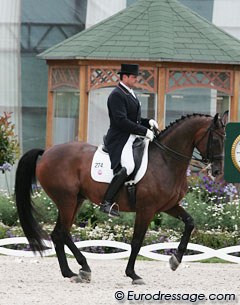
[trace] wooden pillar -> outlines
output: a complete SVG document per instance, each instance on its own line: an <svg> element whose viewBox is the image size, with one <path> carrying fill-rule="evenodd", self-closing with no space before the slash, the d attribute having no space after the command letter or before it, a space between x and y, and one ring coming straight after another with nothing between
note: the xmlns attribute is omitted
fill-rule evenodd
<svg viewBox="0 0 240 305"><path fill-rule="evenodd" d="M81 64L79 74L80 72L80 92L79 111L79 117L78 136L78 140L81 141L87 141L88 115L88 102L87 83L87 66L83 64Z"/></svg>
<svg viewBox="0 0 240 305"><path fill-rule="evenodd" d="M48 69L48 98L47 109L46 128L46 148L49 148L53 143L53 122L54 110L53 95L53 91L52 93L51 88L52 70L50 66Z"/></svg>
<svg viewBox="0 0 240 305"><path fill-rule="evenodd" d="M165 128L165 100L166 82L166 68L160 67L158 71L158 80L157 99L157 120L159 125L159 129L161 130Z"/></svg>
<svg viewBox="0 0 240 305"><path fill-rule="evenodd" d="M233 88L233 96L231 96L230 111L230 121L235 122L239 121L238 115L239 105L239 99L240 87L239 89L240 83L240 71L234 71Z"/></svg>

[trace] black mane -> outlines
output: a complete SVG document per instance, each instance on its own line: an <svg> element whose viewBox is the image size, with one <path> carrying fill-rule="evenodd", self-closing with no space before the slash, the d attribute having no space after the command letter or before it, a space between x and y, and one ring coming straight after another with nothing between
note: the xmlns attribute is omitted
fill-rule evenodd
<svg viewBox="0 0 240 305"><path fill-rule="evenodd" d="M175 126L183 121L187 119L191 119L192 117L196 117L198 116L203 117L203 116L207 117L211 117L211 115L198 113L195 113L191 114L184 115L180 118L175 120L175 121L170 123L166 128L161 131L160 132L157 137L158 138L163 136L164 135Z"/></svg>

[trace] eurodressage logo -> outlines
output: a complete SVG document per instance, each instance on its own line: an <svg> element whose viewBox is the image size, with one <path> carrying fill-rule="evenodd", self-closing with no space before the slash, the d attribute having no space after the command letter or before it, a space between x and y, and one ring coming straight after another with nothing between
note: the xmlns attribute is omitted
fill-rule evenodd
<svg viewBox="0 0 240 305"><path fill-rule="evenodd" d="M214 293L206 295L203 293L162 293L160 290L156 293L136 293L132 290L130 290L125 293L120 290L115 292L115 299L122 303L126 301L137 302L145 303L145 301L153 302L156 301L167 301L172 302L170 301L188 302L193 303L200 302L213 301L216 305L216 301L220 301L224 304L229 301L233 301L237 302L236 295L231 293L221 294L223 293L216 294Z"/></svg>

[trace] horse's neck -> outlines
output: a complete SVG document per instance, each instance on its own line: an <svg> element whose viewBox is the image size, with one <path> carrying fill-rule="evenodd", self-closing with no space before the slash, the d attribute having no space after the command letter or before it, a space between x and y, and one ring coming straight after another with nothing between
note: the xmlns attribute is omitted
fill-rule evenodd
<svg viewBox="0 0 240 305"><path fill-rule="evenodd" d="M194 144L196 137L200 130L205 125L205 121L203 117L194 117L190 119L185 119L184 121L177 123L170 128L166 134L162 137L161 142L165 144L168 147L176 151L189 157L191 157L194 149Z"/></svg>

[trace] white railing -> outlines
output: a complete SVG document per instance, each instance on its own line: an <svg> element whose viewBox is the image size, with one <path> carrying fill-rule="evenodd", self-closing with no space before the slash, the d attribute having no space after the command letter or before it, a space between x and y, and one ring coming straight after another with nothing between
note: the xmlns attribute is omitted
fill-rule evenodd
<svg viewBox="0 0 240 305"><path fill-rule="evenodd" d="M231 262L240 264L240 257L235 256L228 253L236 253L240 252L240 246L234 246L218 249L217 250L204 246L196 244L190 243L188 245L188 250L193 250L201 253L200 254L184 255L183 261L193 262L194 261L199 261L215 257ZM86 258L97 259L114 259L127 258L129 257L131 248L129 244L121 242L105 240L89 240L85 241L79 241L75 243L78 248L83 249L87 247L93 247L97 246L117 248L118 249L122 249L123 251L116 253L101 254L99 253L93 253L82 251ZM168 261L170 257L169 255L161 254L152 251L171 249L177 249L179 242L168 242L166 243L159 243L145 246L141 247L139 254L144 257L156 260L164 261ZM16 237L12 238L0 239L0 254L12 256L29 257L33 257L36 255L31 251L19 250L15 250L3 247L9 245L17 245L24 244L28 245L28 240L24 237ZM54 255L55 251L53 245L50 241L46 241L46 245L51 249L44 251L43 256L47 256ZM72 254L70 250L65 246L65 253Z"/></svg>

